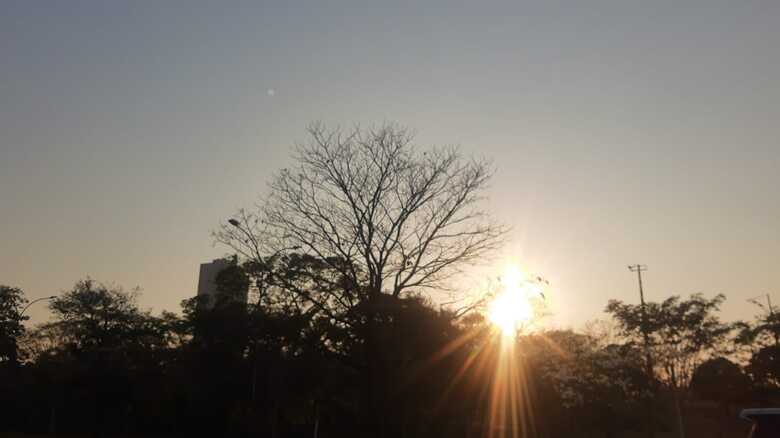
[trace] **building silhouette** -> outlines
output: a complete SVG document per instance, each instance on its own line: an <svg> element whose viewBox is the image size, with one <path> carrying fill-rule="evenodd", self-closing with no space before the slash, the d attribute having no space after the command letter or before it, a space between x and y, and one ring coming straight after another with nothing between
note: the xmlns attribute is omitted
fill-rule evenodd
<svg viewBox="0 0 780 438"><path fill-rule="evenodd" d="M239 282L241 290L235 290L235 282L226 281L224 277L220 278L220 275L225 275L234 270L240 275L241 268L238 266L237 259L234 257L216 259L211 262L207 262L200 265L198 282L197 295L203 304L208 308L213 308L216 303L231 300L236 300L245 304L248 298L248 282L245 287L243 282Z"/></svg>

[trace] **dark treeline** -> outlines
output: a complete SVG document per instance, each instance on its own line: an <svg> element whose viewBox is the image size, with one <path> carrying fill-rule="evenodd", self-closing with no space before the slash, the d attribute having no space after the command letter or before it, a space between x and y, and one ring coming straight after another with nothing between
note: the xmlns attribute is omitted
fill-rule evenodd
<svg viewBox="0 0 780 438"><path fill-rule="evenodd" d="M507 431L522 430L521 436L642 436L650 410L658 436L677 436L677 420L689 423L699 421L676 411L677 405L691 406L706 400L728 424L737 405L759 406L778 399L777 327L774 315L768 314L751 323L723 324L716 315L722 296L709 300L697 295L648 304L655 369L652 380L645 372L644 352L637 326L638 307L613 301L607 307L615 322L598 322L581 331L538 331L507 340L476 311L459 316L448 310L437 310L421 297L389 298L371 313L380 321L375 328L381 341L382 384L371 387L382 401L381 430L366 432L366 415L372 419L369 427L377 427L374 413L365 412L368 366L363 332L348 329L346 322L332 321L269 292L249 306L239 298L248 281L247 266L235 266L219 275L220 299L213 303L196 298L184 302L182 315L165 312L156 316L137 308L134 292L83 280L51 302L52 320L27 331L20 327L19 306L25 302L22 291L3 286L3 333L1 357L2 431L35 434L55 433L101 436L367 436L512 436ZM285 261L290 277L301 275L300 264L315 262L296 255ZM366 319L366 309L344 317L354 322ZM514 426L507 413L515 412L518 424Z"/></svg>
<svg viewBox="0 0 780 438"><path fill-rule="evenodd" d="M476 299L443 306L432 302L430 291L463 292L456 277L469 264L484 262L503 241L508 230L479 208L494 168L487 160L463 157L456 147L418 149L407 130L391 124L376 129L328 130L318 124L309 129L310 141L297 147L293 166L277 173L255 211L240 210L213 234L236 255L236 263L217 276L217 293L185 301L181 312L156 315L138 308L136 293L86 279L50 300L51 320L27 331L24 326L26 300L22 291L9 287L0 288L0 432L112 436L431 437L535 437L679 435L704 417L696 409L708 405L719 414L709 430L726 431L735 405L772 403L780 378L778 356L780 325L771 308L751 323L725 324L717 316L724 297L673 297L644 309L616 301L606 305L612 319L581 332L566 330L521 333L518 337L505 336L485 320L484 306L491 294L465 294Z"/></svg>

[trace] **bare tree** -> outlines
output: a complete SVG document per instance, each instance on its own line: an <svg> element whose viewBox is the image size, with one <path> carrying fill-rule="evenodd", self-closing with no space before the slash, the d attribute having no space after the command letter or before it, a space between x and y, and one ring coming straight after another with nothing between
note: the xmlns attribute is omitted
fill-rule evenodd
<svg viewBox="0 0 780 438"><path fill-rule="evenodd" d="M492 173L492 166L484 160L464 158L454 147L417 149L408 130L389 124L376 129L330 130L319 124L309 128L310 142L297 146L297 167L280 171L270 183L270 196L252 212L241 210L215 233L217 241L227 244L257 268L258 290L267 291L269 285L278 288L345 327L349 335L361 340L365 359L360 368L365 379L363 411L365 433L375 436L391 435L387 427L393 404L389 398L399 373L382 352L382 308L396 299L427 290L448 288L447 281L465 265L479 262L501 243L507 229L493 221L478 207Z"/></svg>
<svg viewBox="0 0 780 438"><path fill-rule="evenodd" d="M319 259L340 275L337 281L347 286L328 299L341 301L339 307L347 308L385 294L398 298L407 291L446 287L448 279L466 264L477 262L500 244L507 229L493 221L478 207L492 173L492 166L485 160L464 158L454 146L420 150L412 144L413 137L406 129L389 123L376 129L330 130L319 124L309 127L310 141L297 147L297 167L280 171L270 184L270 197L253 212L242 210L215 233L216 240L228 245L248 259L265 264L292 248Z"/></svg>

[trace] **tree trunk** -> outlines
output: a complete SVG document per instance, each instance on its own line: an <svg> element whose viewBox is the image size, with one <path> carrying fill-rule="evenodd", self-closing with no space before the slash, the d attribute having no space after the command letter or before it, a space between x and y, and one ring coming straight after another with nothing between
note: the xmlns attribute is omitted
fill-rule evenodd
<svg viewBox="0 0 780 438"><path fill-rule="evenodd" d="M679 438L685 438L685 434L683 416L680 398L679 390L675 389L674 392L674 397L675 407L678 425L679 434Z"/></svg>
<svg viewBox="0 0 780 438"><path fill-rule="evenodd" d="M268 367L267 376L268 379L267 384L270 406L269 414L270 432L270 438L279 438L279 393L278 380L280 377L278 374L278 363L273 356L267 360Z"/></svg>
<svg viewBox="0 0 780 438"><path fill-rule="evenodd" d="M316 400L315 402L314 417L314 423L313 438L318 438L319 426L319 405Z"/></svg>
<svg viewBox="0 0 780 438"><path fill-rule="evenodd" d="M370 294L368 308L365 345L366 363L366 381L365 392L366 402L364 406L363 418L366 436L381 438L386 436L384 400L386 393L383 383L383 364L379 333L379 292Z"/></svg>
<svg viewBox="0 0 780 438"><path fill-rule="evenodd" d="M52 435L56 433L57 429L56 424L56 408L53 402L52 403L50 411L48 433Z"/></svg>

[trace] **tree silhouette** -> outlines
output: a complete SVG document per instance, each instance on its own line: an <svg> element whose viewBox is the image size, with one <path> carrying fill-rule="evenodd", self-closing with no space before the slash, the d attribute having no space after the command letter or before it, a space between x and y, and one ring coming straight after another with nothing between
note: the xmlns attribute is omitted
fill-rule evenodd
<svg viewBox="0 0 780 438"><path fill-rule="evenodd" d="M346 277L355 287L353 299L360 300L383 293L399 296L408 289L438 287L461 264L477 261L500 243L506 229L494 223L477 207L492 173L490 165L484 161L463 159L456 148L435 148L420 152L412 143L412 135L394 124L373 129L344 132L315 125L308 130L312 141L297 148L297 168L281 170L271 183L271 194L257 212L242 211L216 233L216 238L251 260L263 261L271 253L294 247L316 256Z"/></svg>
<svg viewBox="0 0 780 438"><path fill-rule="evenodd" d="M540 400L548 410L550 418L573 417L578 419L579 428L608 436L618 436L637 429L642 418L642 408L650 393L650 382L643 370L642 355L634 346L613 344L602 345L601 340L588 335L565 330L535 334L523 339L521 348L534 370L534 375L540 377L543 396ZM548 424L548 428L555 429L564 425Z"/></svg>
<svg viewBox="0 0 780 438"><path fill-rule="evenodd" d="M606 309L617 321L624 335L636 346L642 345L641 337L644 329L648 332L655 368L655 376L663 382L673 395L680 437L684 438L684 424L681 399L688 388L694 371L698 365L720 351L724 346L733 327L721 322L717 314L721 304L725 299L725 295L718 295L711 299L707 299L700 294L693 294L687 299L682 300L677 296L673 296L660 303L647 302L644 311L646 319L642 317L643 310L641 305L625 304L617 300L610 300Z"/></svg>
<svg viewBox="0 0 780 438"><path fill-rule="evenodd" d="M21 289L8 286L0 285L0 423L6 423L12 426L18 422L18 414L22 413L18 401L24 392L20 384L20 343L23 343L23 338L25 331L23 323L26 318L22 315L23 307L27 302Z"/></svg>
<svg viewBox="0 0 780 438"><path fill-rule="evenodd" d="M27 302L21 289L3 285L0 285L0 365L4 365L8 364L12 366L18 365L18 339L24 332L23 322L28 318L21 314L23 307Z"/></svg>
<svg viewBox="0 0 780 438"><path fill-rule="evenodd" d="M724 405L744 399L749 394L751 383L749 378L738 365L723 357L716 357L705 361L698 366L694 372L690 384L692 391L704 399L716 401Z"/></svg>
<svg viewBox="0 0 780 438"><path fill-rule="evenodd" d="M167 327L149 313L139 310L136 304L137 291L126 291L120 288L107 286L86 278L76 283L74 287L52 300L49 306L54 316L47 331L57 333L58 341L38 364L44 367L47 362L65 364L67 373L60 376L58 382L62 390L57 395L62 402L59 406L51 405L54 412L58 407L67 411L70 415L59 415L65 428L76 427L77 421L88 425L94 435L102 435L112 429L127 427L128 415L133 406L132 401L136 388L133 384L150 369L160 366L162 359L161 354L167 347ZM68 402L79 403L83 409L75 414Z"/></svg>
<svg viewBox="0 0 780 438"><path fill-rule="evenodd" d="M652 351L657 368L657 376L671 388L686 389L697 366L722 347L732 329L730 325L722 323L716 314L725 298L722 294L709 300L698 293L683 300L676 296L670 297L660 303L649 302L646 307L647 327L650 337ZM625 304L611 299L606 309L617 321L624 335L636 345L641 347L642 321L640 305Z"/></svg>
<svg viewBox="0 0 780 438"><path fill-rule="evenodd" d="M314 264L324 264L334 275L316 277L297 275L295 280L306 279L302 284L274 274L272 279L302 299L302 304L350 327L362 336L365 344L364 404L367 433L384 433L386 426L388 366L382 360L379 328L386 296L400 298L412 291L447 287L446 281L465 264L479 261L500 244L506 229L493 222L478 206L493 170L486 161L463 158L454 147L417 150L408 131L395 125L386 125L377 129L331 130L315 124L309 130L311 141L297 148L297 167L280 171L270 185L271 191L267 201L255 212L241 211L215 234L216 239L273 274L273 261L293 247L303 255L298 261L303 273Z"/></svg>
<svg viewBox="0 0 780 438"><path fill-rule="evenodd" d="M208 306L197 298L185 301L182 317L168 311L156 316L137 308L134 292L84 279L53 302L55 317L18 337L19 367L3 367L0 383L0 433L130 436L266 436L282 438L301 436L367 436L366 426L384 425L383 431L371 434L411 437L446 436L459 437L494 436L518 431L511 418L515 414L532 437L632 436L642 424L644 399L649 393L658 398L659 420L673 407L671 395L688 389L671 387L662 342L677 342L675 349L696 341L705 348L687 362L698 362L688 386L692 394L720 401L717 424L724 432L736 426L727 410L749 383L745 371L754 379L749 401L770 404L776 403L779 355L770 339L744 367L715 356L726 328L715 315L719 299L675 299L650 304L654 351L659 357L658 377L666 384L654 392L642 366L641 333L637 329L637 307L611 306L625 319L616 318L622 336L603 336L609 329L535 331L518 335L510 350L479 311L465 314L439 308L422 294L407 293L399 298L383 292L375 302L364 301L332 318L292 288L323 297L343 287L339 272L315 256L293 252L279 255L270 266L259 267L251 259L217 276L218 299ZM366 416L366 375L372 366L382 378L374 387L384 420ZM496 406L494 388L523 392L518 405ZM501 378L514 371L521 384L514 387ZM698 423L706 419L688 406L687 414ZM370 363L369 337L379 345ZM499 366L513 356L513 369ZM253 299L243 301L248 285ZM677 337L663 340L667 332Z"/></svg>

